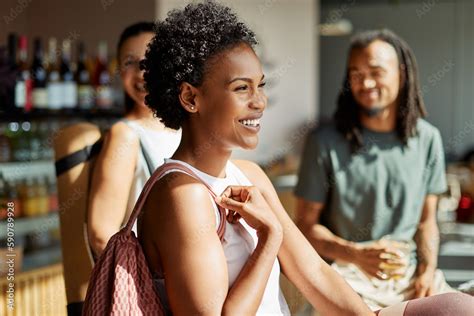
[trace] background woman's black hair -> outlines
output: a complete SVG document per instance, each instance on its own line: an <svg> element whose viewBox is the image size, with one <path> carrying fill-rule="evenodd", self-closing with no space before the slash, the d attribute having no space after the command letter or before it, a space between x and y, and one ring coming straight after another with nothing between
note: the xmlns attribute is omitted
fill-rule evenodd
<svg viewBox="0 0 474 316"><path fill-rule="evenodd" d="M119 38L117 46L117 57L120 57L120 50L125 41L130 38L141 34L142 33L148 33L146 32L154 33L155 23L151 22L139 22L131 25L124 29ZM125 91L125 112L127 113L132 110L135 102Z"/></svg>
<svg viewBox="0 0 474 316"><path fill-rule="evenodd" d="M184 121L190 115L183 108L179 100L180 85L185 81L196 87L201 85L212 58L225 50L242 43L252 46L257 43L254 33L227 7L212 1L208 1L201 3L190 3L182 10L174 10L169 13L165 21L157 23L155 36L151 42L141 65L145 71L144 76L148 93L146 97L146 103L168 128L179 129Z"/></svg>
<svg viewBox="0 0 474 316"><path fill-rule="evenodd" d="M391 31L386 29L381 30L367 31L356 34L351 40L349 55L353 50L364 48L376 40L380 40L392 45L397 54L400 67L400 74L403 83L400 88L399 97L399 102L396 120L396 131L400 140L406 145L409 138L417 134L416 126L418 118L425 117L427 113L424 105L418 77L418 69L416 60L412 51L405 41ZM337 107L334 117L337 130L349 141L353 153L358 151L363 145L363 141L361 131L362 126L360 121L358 107L351 90L349 79L349 73L347 67L342 89L339 94L337 102Z"/></svg>

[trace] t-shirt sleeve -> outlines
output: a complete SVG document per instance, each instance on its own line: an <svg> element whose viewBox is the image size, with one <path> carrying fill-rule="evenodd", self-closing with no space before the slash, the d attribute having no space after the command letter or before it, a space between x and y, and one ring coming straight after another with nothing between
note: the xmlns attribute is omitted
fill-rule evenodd
<svg viewBox="0 0 474 316"><path fill-rule="evenodd" d="M439 194L444 193L447 189L445 166L444 152L443 148L442 141L439 131L436 131L434 135L429 148L427 164L426 170L427 174L427 181L426 194Z"/></svg>
<svg viewBox="0 0 474 316"><path fill-rule="evenodd" d="M295 195L308 201L324 203L326 202L327 194L329 185L328 178L328 174L325 165L324 152L322 151L318 142L316 133L312 132L308 136L304 147L303 154L298 176L298 181L295 190Z"/></svg>

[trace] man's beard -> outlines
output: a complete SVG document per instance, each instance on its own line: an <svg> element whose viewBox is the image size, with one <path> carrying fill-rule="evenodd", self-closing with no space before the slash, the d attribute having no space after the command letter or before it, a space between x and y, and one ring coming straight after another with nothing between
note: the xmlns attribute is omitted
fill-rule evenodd
<svg viewBox="0 0 474 316"><path fill-rule="evenodd" d="M358 107L362 114L363 114L371 118L378 116L381 113L386 109L390 106L389 105L383 106L374 106L370 108L367 108L358 104Z"/></svg>

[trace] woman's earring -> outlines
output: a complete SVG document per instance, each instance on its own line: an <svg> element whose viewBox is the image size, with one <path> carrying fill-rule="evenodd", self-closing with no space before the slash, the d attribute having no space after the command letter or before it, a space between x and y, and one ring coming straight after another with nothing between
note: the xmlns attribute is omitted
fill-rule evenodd
<svg viewBox="0 0 474 316"><path fill-rule="evenodd" d="M193 110L196 108L193 106L191 106L190 109Z"/></svg>

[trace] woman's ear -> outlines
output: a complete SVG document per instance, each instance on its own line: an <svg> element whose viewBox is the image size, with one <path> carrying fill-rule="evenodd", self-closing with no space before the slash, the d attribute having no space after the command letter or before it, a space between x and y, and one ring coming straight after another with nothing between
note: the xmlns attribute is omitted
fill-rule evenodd
<svg viewBox="0 0 474 316"><path fill-rule="evenodd" d="M182 107L188 112L192 113L196 113L197 111L197 104L196 99L197 89L193 86L186 82L182 82L180 88L179 99Z"/></svg>

